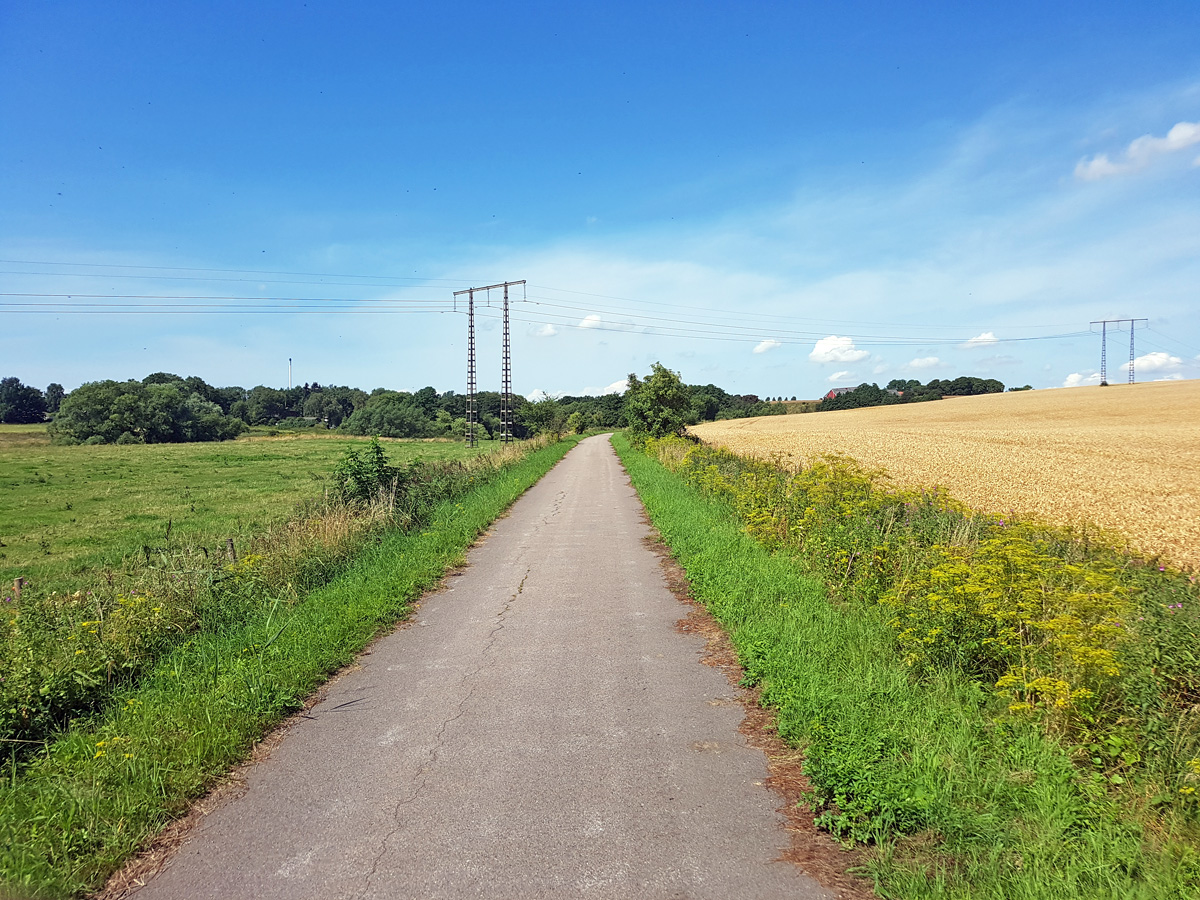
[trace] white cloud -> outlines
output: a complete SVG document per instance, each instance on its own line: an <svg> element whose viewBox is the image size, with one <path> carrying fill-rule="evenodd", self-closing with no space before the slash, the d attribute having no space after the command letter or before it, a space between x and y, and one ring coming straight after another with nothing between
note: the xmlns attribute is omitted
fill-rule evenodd
<svg viewBox="0 0 1200 900"><path fill-rule="evenodd" d="M839 371L829 376L827 380L832 383L843 381L851 377L853 372L847 371Z"/></svg>
<svg viewBox="0 0 1200 900"><path fill-rule="evenodd" d="M1062 387L1074 387L1086 385L1098 385L1101 380L1099 372L1094 372L1086 376L1080 373L1072 373L1067 376L1063 383Z"/></svg>
<svg viewBox="0 0 1200 900"><path fill-rule="evenodd" d="M1081 159L1075 169L1075 175L1082 180L1097 180L1138 170L1150 165L1156 158L1200 143L1200 122L1180 122L1171 128L1165 137L1146 135L1133 140L1125 150L1123 159L1112 161L1107 154L1098 154L1090 159Z"/></svg>
<svg viewBox="0 0 1200 900"><path fill-rule="evenodd" d="M537 337L551 337L557 335L558 331L554 325L547 323L537 328L532 331L533 335Z"/></svg>
<svg viewBox="0 0 1200 900"><path fill-rule="evenodd" d="M1183 359L1161 351L1155 351L1136 358L1134 362L1135 373L1168 372L1176 372L1183 364ZM1129 363L1125 362L1120 367L1122 371L1128 372Z"/></svg>
<svg viewBox="0 0 1200 900"><path fill-rule="evenodd" d="M997 339L993 332L984 332L968 340L960 346L966 349L988 346L997 343Z"/></svg>
<svg viewBox="0 0 1200 900"><path fill-rule="evenodd" d="M754 347L752 352L756 354L760 354L779 347L782 346L781 342L773 339L768 339L762 341Z"/></svg>
<svg viewBox="0 0 1200 900"><path fill-rule="evenodd" d="M583 329L597 329L609 332L652 333L653 329L627 322L606 320L595 314L589 314L578 323L577 327Z"/></svg>
<svg viewBox="0 0 1200 900"><path fill-rule="evenodd" d="M889 366L885 363L878 363L873 369L873 374L878 375L884 374L889 370Z"/></svg>
<svg viewBox="0 0 1200 900"><path fill-rule="evenodd" d="M1121 174L1129 170L1127 166L1118 165L1111 162L1106 154L1099 154L1089 160L1081 160L1077 163L1074 173L1077 178L1087 181L1099 180L1111 176Z"/></svg>
<svg viewBox="0 0 1200 900"><path fill-rule="evenodd" d="M842 337L831 335L817 341L809 355L809 359L814 362L821 363L841 362L845 363L861 361L871 355L868 351L857 349L851 337Z"/></svg>
<svg viewBox="0 0 1200 900"><path fill-rule="evenodd" d="M924 369L936 367L942 364L941 360L935 356L928 356L930 357L915 358L908 363L908 368L913 369Z"/></svg>
<svg viewBox="0 0 1200 900"><path fill-rule="evenodd" d="M603 387L591 386L585 387L572 393L576 396L600 396L612 394L623 394L628 388L628 379L624 378Z"/></svg>

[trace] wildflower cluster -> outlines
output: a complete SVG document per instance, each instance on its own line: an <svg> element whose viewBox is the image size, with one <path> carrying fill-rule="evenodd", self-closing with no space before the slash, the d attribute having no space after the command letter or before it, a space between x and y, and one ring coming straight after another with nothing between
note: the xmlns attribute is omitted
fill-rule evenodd
<svg viewBox="0 0 1200 900"><path fill-rule="evenodd" d="M645 451L697 488L723 499L737 511L747 532L772 549L793 555L799 565L823 577L834 600L884 605L890 612L898 643L916 676L947 665L975 676L1006 698L1009 711L1073 733L1079 739L1106 729L1128 729L1132 720L1181 754L1200 749L1200 723L1186 711L1200 708L1200 595L1196 579L1131 557L1118 539L1094 529L1075 529L974 512L939 490L913 491L892 487L884 473L865 470L850 458L824 455L798 467L785 458L756 459L681 439L648 440Z"/></svg>

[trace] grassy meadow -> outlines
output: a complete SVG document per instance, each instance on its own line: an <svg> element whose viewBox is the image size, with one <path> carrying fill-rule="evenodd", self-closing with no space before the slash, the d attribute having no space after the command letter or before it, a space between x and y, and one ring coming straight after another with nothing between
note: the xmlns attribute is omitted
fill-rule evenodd
<svg viewBox="0 0 1200 900"><path fill-rule="evenodd" d="M348 448L365 446L369 439L323 433L248 437L223 443L51 446L44 425L0 425L0 587L7 589L16 577L25 577L37 591L67 593L85 587L106 569L119 568L126 557L171 542L221 547L230 536L237 542L287 514L299 503L320 495L332 470ZM389 456L400 464L412 459L459 459L479 454L460 443L433 441L385 441Z"/></svg>

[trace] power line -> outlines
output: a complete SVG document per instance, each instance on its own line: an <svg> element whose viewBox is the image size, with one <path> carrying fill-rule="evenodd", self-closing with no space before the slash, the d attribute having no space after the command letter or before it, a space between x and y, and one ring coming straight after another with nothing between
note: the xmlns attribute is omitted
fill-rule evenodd
<svg viewBox="0 0 1200 900"><path fill-rule="evenodd" d="M971 330L985 326L965 324L951 324L930 326L925 324L915 325L908 323L870 322L813 318L771 313L754 313L753 318L776 320L836 324L850 324L894 328L925 328L930 327L944 329ZM705 307L615 296L537 285L530 285L534 289L631 303L675 309L685 309L708 313L718 316L726 315L724 311ZM1070 327L1075 323L1045 323L1037 325L1013 325L1009 328L1061 328ZM531 295L531 299L537 299L537 295Z"/></svg>
<svg viewBox="0 0 1200 900"><path fill-rule="evenodd" d="M0 311L17 313L166 314L289 314L304 313L377 314L452 312L455 308L451 301L427 298L270 297L208 294L89 294L6 292L0 295L12 300L0 300ZM516 321L590 330L753 343L769 339L784 344L812 343L827 336L825 331L804 331L757 325L740 325L704 319L671 318L632 313L617 318L586 320L596 307L530 300L540 311L539 317L517 316ZM908 337L853 332L842 335L864 346L943 346L965 343L962 337L948 338L928 335ZM1083 331L994 339L994 344L1068 339L1089 334Z"/></svg>
<svg viewBox="0 0 1200 900"><path fill-rule="evenodd" d="M315 284L344 286L412 288L413 284L386 284L381 282L461 283L462 279L344 273L296 272L277 270L238 269L205 267L167 266L34 260L0 259L0 264L31 265L130 270L146 272L202 272L241 275L273 275L306 278L338 278L359 280L343 282L271 281L267 283ZM721 321L747 321L745 313L731 313L706 307L671 303L536 285L535 289L583 297L592 297L671 310L691 310ZM748 318L764 322L799 322L834 325L864 325L887 328L949 330L968 330L983 326L971 325L938 325L883 322L855 322L768 313L755 313ZM90 273L0 272L0 274L48 277L108 277L112 278L246 282L263 280L258 278L209 279L198 276L178 276ZM596 309L632 316L641 314L619 307L592 305ZM1037 326L1013 325L1008 328L1062 328L1070 325L1045 323ZM538 298L535 294L531 299L559 300L551 297Z"/></svg>
<svg viewBox="0 0 1200 900"><path fill-rule="evenodd" d="M525 323L567 327L575 329L609 332L747 343L755 343L772 338L782 344L798 345L810 343L825 336L825 332L797 333L795 337L778 337L769 332L759 332L752 334L729 333L719 329L686 328L679 326L647 326L634 323L597 321L583 326L576 318L551 313L533 317L517 315L516 320ZM960 339L942 339L938 338L904 339L860 335L853 338L863 346L908 346L955 345L965 343ZM1078 332L1020 338L997 339L995 343L1009 343L1045 340L1057 340L1090 335L1086 330ZM496 318L480 311L479 315Z"/></svg>
<svg viewBox="0 0 1200 900"><path fill-rule="evenodd" d="M341 315L373 315L431 313L445 314L454 312L448 309L378 310L350 310L333 308L325 309L301 308L292 309L272 308L249 308L244 307L221 310L207 309L109 309L101 310L79 309L56 309L6 310L15 313L41 315L86 314L123 315L208 315L212 314L233 315Z"/></svg>
<svg viewBox="0 0 1200 900"><path fill-rule="evenodd" d="M0 301L0 312L28 313L153 314L243 314L350 313L357 314L447 312L455 308L451 302L437 299L392 297L382 298L252 296L205 294L99 294L8 292L0 297L21 298L19 302ZM641 305L667 309L691 310L703 315L679 316L657 315L604 304L581 305L560 298L534 295L529 301L539 308L540 317L517 316L517 321L556 326L684 338L745 342L773 340L783 344L811 343L828 336L827 331L780 327L784 323L819 323L825 320L769 314L750 315L645 300ZM865 346L946 346L967 343L962 336L907 335L849 332L841 336ZM1070 339L1088 334L1079 331L992 339L988 343L1003 344ZM305 274L315 277L381 278L385 277L263 271L256 274ZM61 263L17 261L31 264L150 268L109 264ZM254 270L188 269L181 267L157 267L169 271L245 272ZM896 324L883 326L908 330L922 327L941 330L952 326L921 326ZM605 297L578 291L550 289L575 295ZM386 285L362 285L375 288Z"/></svg>
<svg viewBox="0 0 1200 900"><path fill-rule="evenodd" d="M633 326L638 323L629 320L639 320L647 322L668 322L707 327L742 333L752 332L756 340L771 337L795 336L806 341L828 336L826 330L816 331L802 331L754 324L748 325L731 324L721 321L710 321L630 313L625 316L625 320L616 324ZM850 333L843 336L858 340L886 343L899 343L917 345L948 344L961 344L967 341L961 337L935 337L905 338L875 335ZM1051 339L1080 336L1089 332L1068 333L1014 338L993 338L989 343L1014 341ZM583 312L598 309L605 311L603 307L586 307L560 303L553 303L531 299L533 306L572 310ZM566 320L570 318L560 314L546 313L547 317ZM739 321L751 320L755 317L741 317ZM596 327L589 325L582 327Z"/></svg>
<svg viewBox="0 0 1200 900"><path fill-rule="evenodd" d="M1200 358L1200 348L1184 343L1173 337L1165 334L1147 326L1147 331L1184 349L1184 352L1197 354ZM1147 340L1145 337L1143 340Z"/></svg>
<svg viewBox="0 0 1200 900"><path fill-rule="evenodd" d="M434 283L461 283L461 279L429 278L414 276L403 276L298 272L271 270L237 269L178 266L152 266L128 264L96 263L85 263L58 261L0 259L0 264L17 265L36 265L128 269L138 269L148 271L177 271L208 272L232 274L257 274L310 277L333 277L371 279L383 279L395 281L412 281Z"/></svg>
<svg viewBox="0 0 1200 900"><path fill-rule="evenodd" d="M141 275L116 273L60 272L0 271L0 275L64 278L122 279L131 280L221 282L244 283L368 287L372 288L389 287L406 290L421 289L430 282L422 279L419 284L413 285L379 282L337 281L314 281L294 279L273 279L170 275ZM374 276L328 276L333 277L349 278L358 277L365 278Z"/></svg>
<svg viewBox="0 0 1200 900"><path fill-rule="evenodd" d="M413 303L440 304L452 309L452 302L440 299L379 298L375 299L333 297L310 297L276 296L272 297L254 296L139 294L112 294L1 292L0 292L0 297L50 298L55 299L72 298L112 300L120 299L164 301L187 300L207 300L264 302L271 301L294 302L365 303L371 304L392 303Z"/></svg>

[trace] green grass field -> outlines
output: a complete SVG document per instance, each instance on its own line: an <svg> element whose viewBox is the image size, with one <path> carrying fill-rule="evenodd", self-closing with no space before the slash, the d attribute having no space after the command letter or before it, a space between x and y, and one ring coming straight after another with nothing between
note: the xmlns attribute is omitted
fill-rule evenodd
<svg viewBox="0 0 1200 900"><path fill-rule="evenodd" d="M125 556L164 542L168 526L175 542L214 545L256 531L268 522L286 516L297 503L321 494L325 480L347 448L364 446L369 439L325 433L250 437L223 443L137 445L51 446L44 425L0 425L0 584L7 588L17 576L26 578L41 591L70 592L81 588L102 569L119 566ZM460 443L428 441L385 441L388 456L399 465L418 457L429 460L459 458L479 453Z"/></svg>

